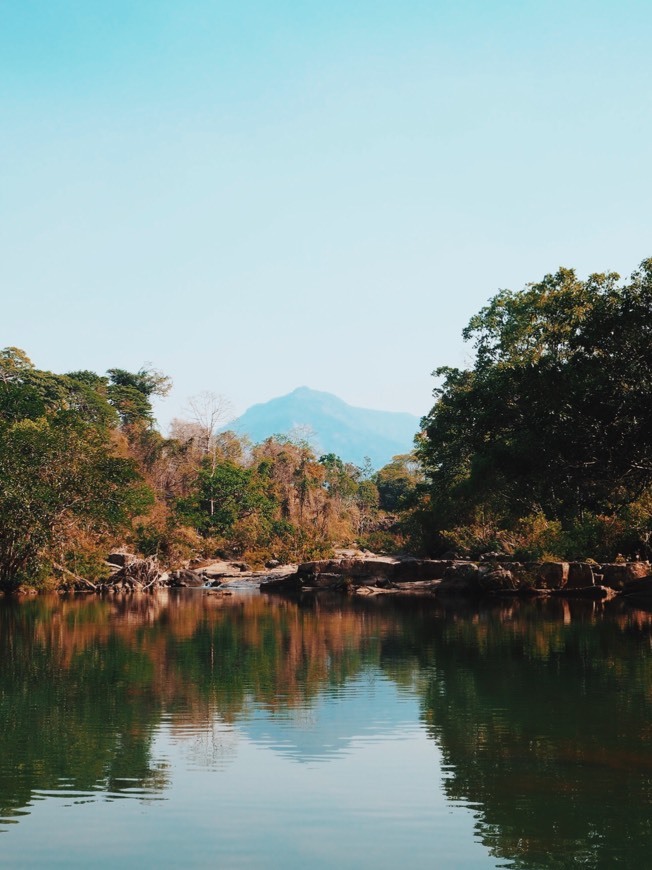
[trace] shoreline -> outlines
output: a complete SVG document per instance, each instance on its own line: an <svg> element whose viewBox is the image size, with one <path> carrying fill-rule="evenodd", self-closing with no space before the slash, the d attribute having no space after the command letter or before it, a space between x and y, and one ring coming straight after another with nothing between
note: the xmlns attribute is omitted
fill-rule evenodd
<svg viewBox="0 0 652 870"><path fill-rule="evenodd" d="M397 595L479 598L540 598L544 597L583 598L599 602L619 598L634 604L652 604L652 564L641 561L598 563L592 560L577 562L546 561L542 562L520 562L491 558L483 560L445 559L422 559L409 556L396 557L341 549L334 558L286 565L270 562L263 570L254 570L246 563L222 559L191 563L185 568L167 571L153 558L142 558L126 552L111 553L106 561L112 575L104 581L92 583L67 571L58 586L41 589L23 585L0 593L9 597L33 596L45 592L113 595L155 592L160 589L196 588L213 595L232 595L234 589L252 586L264 593L277 595L318 594L324 591L356 596Z"/></svg>

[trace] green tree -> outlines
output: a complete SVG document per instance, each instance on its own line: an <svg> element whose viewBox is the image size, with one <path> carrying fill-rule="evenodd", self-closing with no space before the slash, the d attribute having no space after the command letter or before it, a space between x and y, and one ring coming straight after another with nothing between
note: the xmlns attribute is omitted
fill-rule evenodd
<svg viewBox="0 0 652 870"><path fill-rule="evenodd" d="M423 477L418 460L414 453L394 456L391 461L377 472L373 477L378 491L379 505L382 510L393 512L402 511L409 507L415 494L417 485L422 481Z"/></svg>
<svg viewBox="0 0 652 870"><path fill-rule="evenodd" d="M86 535L97 536L124 528L131 516L142 509L149 496L141 485L135 464L130 458L117 455L114 432L119 418L107 398L106 379L87 372L58 375L36 369L24 352L14 348L6 348L0 355L0 584L7 587L50 570L56 561L65 562L65 551Z"/></svg>
<svg viewBox="0 0 652 870"><path fill-rule="evenodd" d="M124 426L145 425L151 425L154 420L151 400L153 396L164 396L168 394L172 385L170 378L155 369L144 367L134 374L123 369L113 368L108 370L109 378L107 392L109 402L117 411Z"/></svg>
<svg viewBox="0 0 652 870"><path fill-rule="evenodd" d="M447 524L466 521L480 505L508 521L537 511L566 523L580 520L587 512L612 514L638 499L652 483L652 303L652 260L645 260L627 283L620 283L618 274L596 274L581 282L572 270L562 269L518 293L502 291L470 321L463 338L474 341L475 359L472 369L442 368L435 373L444 380L435 391L437 402L423 421L424 432L418 453L428 476L431 528L446 528Z"/></svg>
<svg viewBox="0 0 652 870"><path fill-rule="evenodd" d="M272 501L266 496L262 482L253 469L244 468L228 460L214 463L207 457L199 474L195 493L188 498L180 500L179 507L180 514L191 521L200 532L223 535L228 535L237 522L256 514L266 520L271 519L274 507Z"/></svg>

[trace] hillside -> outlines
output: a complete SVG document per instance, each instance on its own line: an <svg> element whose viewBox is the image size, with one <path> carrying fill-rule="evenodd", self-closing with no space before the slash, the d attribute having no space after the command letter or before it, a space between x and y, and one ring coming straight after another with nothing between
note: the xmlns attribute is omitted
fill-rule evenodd
<svg viewBox="0 0 652 870"><path fill-rule="evenodd" d="M246 434L256 443L274 434L291 434L305 427L318 454L334 452L345 461L361 465L368 456L374 467L379 468L391 460L393 455L409 452L413 446L413 438L419 428L419 418L410 414L366 409L353 407L334 395L301 387L289 394L251 407L228 427L241 434Z"/></svg>

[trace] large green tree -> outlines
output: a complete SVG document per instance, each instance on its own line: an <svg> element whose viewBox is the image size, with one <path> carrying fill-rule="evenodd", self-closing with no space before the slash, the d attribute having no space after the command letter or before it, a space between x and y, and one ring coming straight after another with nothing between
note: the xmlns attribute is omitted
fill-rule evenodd
<svg viewBox="0 0 652 870"><path fill-rule="evenodd" d="M652 260L645 260L627 283L613 273L592 275L584 282L570 269L561 269L519 292L501 291L470 321L463 338L474 342L475 360L470 369L443 368L434 373L442 378L432 410L424 419L419 455L427 473L431 508L429 523L435 528L466 520L480 504L509 520L536 511L568 523L588 512L613 513L639 498L652 482Z"/></svg>
<svg viewBox="0 0 652 870"><path fill-rule="evenodd" d="M81 536L107 533L123 526L131 515L143 508L143 494L135 464L130 458L118 455L115 436L118 417L106 394L107 380L85 373L62 376L36 369L24 352L14 348L6 348L0 355L0 585L7 587L26 579L33 580L44 570L50 569Z"/></svg>

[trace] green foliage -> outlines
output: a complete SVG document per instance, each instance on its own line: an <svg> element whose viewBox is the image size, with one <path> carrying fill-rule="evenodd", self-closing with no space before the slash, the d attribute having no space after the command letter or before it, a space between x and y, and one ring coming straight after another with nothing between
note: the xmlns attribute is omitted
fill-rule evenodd
<svg viewBox="0 0 652 870"><path fill-rule="evenodd" d="M133 426L139 424L151 425L154 419L151 399L153 395L166 396L172 385L170 379L154 369L142 368L135 374L122 369L113 368L108 370L109 377L107 391L109 401L119 414L123 426Z"/></svg>
<svg viewBox="0 0 652 870"><path fill-rule="evenodd" d="M46 563L51 563L58 547L79 527L100 530L114 529L125 523L134 505L132 499L141 506L140 492L134 490L136 475L133 462L115 457L105 433L94 428L80 425L67 414L61 418L19 421L0 428L0 584L10 585L39 570Z"/></svg>
<svg viewBox="0 0 652 870"><path fill-rule="evenodd" d="M172 386L171 379L155 369L143 367L136 374L117 368L108 369L108 373L111 386L133 389L150 399L152 395L164 396L168 394Z"/></svg>
<svg viewBox="0 0 652 870"><path fill-rule="evenodd" d="M416 487L422 480L422 475L417 458L414 454L406 454L393 457L392 461L379 470L374 477L374 481L378 490L379 504L382 509L391 512L395 512L404 510L411 506L416 492Z"/></svg>
<svg viewBox="0 0 652 870"><path fill-rule="evenodd" d="M474 342L476 353L473 369L441 368L435 373L444 380L435 392L438 401L423 421L424 433L418 452L428 477L429 508L422 518L432 532L471 522L478 507L496 516L503 527L512 528L519 519L535 512L577 529L587 515L614 516L641 497L652 484L652 312L652 259L644 262L628 283L620 284L616 274L596 274L581 282L572 270L562 269L517 293L502 291L468 324L463 337Z"/></svg>
<svg viewBox="0 0 652 870"><path fill-rule="evenodd" d="M201 532L228 536L237 522L256 513L265 521L271 517L274 505L265 493L262 481L252 469L244 468L230 461L219 462L213 465L206 460L199 472L196 491L187 499L180 500L179 507L180 515L191 522Z"/></svg>
<svg viewBox="0 0 652 870"><path fill-rule="evenodd" d="M97 576L97 537L126 529L132 517L147 510L153 502L152 490L140 480L135 459L118 453L116 426L119 419L109 401L107 380L90 372L78 372L65 376L37 370L21 350L9 347L0 353L0 584L9 587L25 580L30 581L52 570L53 565L72 561L89 576Z"/></svg>

